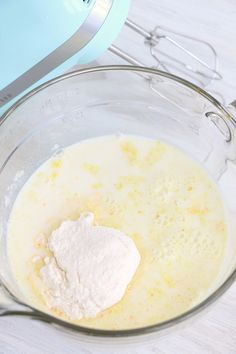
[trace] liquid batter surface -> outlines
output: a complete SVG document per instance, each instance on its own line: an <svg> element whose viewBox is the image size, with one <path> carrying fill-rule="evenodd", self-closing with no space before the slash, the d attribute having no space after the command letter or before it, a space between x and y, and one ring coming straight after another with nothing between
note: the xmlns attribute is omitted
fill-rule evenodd
<svg viewBox="0 0 236 354"><path fill-rule="evenodd" d="M107 136L87 140L69 147L43 164L30 178L17 197L10 216L8 231L8 251L13 273L28 302L39 309L68 320L58 309L48 310L44 297L45 285L40 277L40 270L44 264L44 257L50 255L47 246L47 237L65 220L78 220L81 213L92 212L97 224L118 229L133 239L141 256L140 264L122 300L118 303L94 317L73 322L86 326L103 329L124 329L141 327L154 324L174 317L188 310L207 296L219 273L224 257L227 234L223 203L215 184L201 167L182 152L171 146L161 142L133 136Z"/></svg>

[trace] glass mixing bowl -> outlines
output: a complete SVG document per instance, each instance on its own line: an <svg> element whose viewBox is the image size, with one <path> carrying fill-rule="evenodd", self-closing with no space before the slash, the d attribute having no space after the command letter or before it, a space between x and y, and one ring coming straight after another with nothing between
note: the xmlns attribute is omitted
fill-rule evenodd
<svg viewBox="0 0 236 354"><path fill-rule="evenodd" d="M236 277L236 239L235 235L236 225L236 144L235 139L236 121L230 109L224 107L205 91L182 79L169 74L152 69L129 66L105 66L76 71L56 78L35 89L18 101L1 117L0 124L0 269L1 288L5 298L0 307L0 316L18 315L32 317L47 322L57 330L73 330L80 340L88 340L95 343L110 342L114 343L143 342L155 339L158 333L164 333L166 329L176 326L206 309L228 289ZM7 256L7 225L12 206L18 193L28 178L42 163L65 147L83 139L117 133L139 135L163 140L182 149L202 164L218 185L221 190L227 210L229 229L229 238L227 254L219 279L204 301L187 312L167 321L143 328L113 331L91 329L71 324L32 308L22 294L12 275Z"/></svg>

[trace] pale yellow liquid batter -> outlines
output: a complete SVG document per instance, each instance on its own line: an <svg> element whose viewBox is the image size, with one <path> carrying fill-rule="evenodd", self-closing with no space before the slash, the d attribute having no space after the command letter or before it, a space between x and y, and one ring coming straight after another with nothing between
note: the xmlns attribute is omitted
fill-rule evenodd
<svg viewBox="0 0 236 354"><path fill-rule="evenodd" d="M200 166L181 151L164 143L133 136L108 136L88 140L66 148L61 154L53 157L41 166L30 178L20 193L14 205L9 222L8 235L8 251L13 273L28 302L39 309L68 320L65 316L56 309L50 310L46 308L43 293L45 288L39 275L39 271L43 264L43 257L48 254L47 245L47 236L65 220L77 220L82 212L93 212L98 225L113 227L121 230L133 239L141 255L141 263L122 300L112 307L101 313L97 317L78 321L80 325L103 329L123 329L147 326L172 318L188 310L206 297L213 286L220 271L224 258L227 234L223 203L220 195L214 183Z"/></svg>

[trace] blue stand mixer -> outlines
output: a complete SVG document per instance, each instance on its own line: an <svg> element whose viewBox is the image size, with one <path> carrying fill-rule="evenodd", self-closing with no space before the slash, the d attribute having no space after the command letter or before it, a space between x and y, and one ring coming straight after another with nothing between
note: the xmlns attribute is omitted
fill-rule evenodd
<svg viewBox="0 0 236 354"><path fill-rule="evenodd" d="M114 1L110 0L61 0L51 1L43 0L39 2L28 0L16 1L12 0L1 2L0 15L0 42L3 52L0 57L1 76L0 81L0 107L24 92L35 84L49 79L64 72L76 63L88 63L97 57L106 50L119 32L127 16L129 5L129 0Z"/></svg>
<svg viewBox="0 0 236 354"><path fill-rule="evenodd" d="M119 32L124 23L138 34L144 37L145 42L149 44L150 52L155 61L155 66L163 70L184 76L185 71L189 72L187 76L193 79L199 72L199 66L206 71L199 74L201 78L212 79L219 78L220 74L217 71L217 58L213 48L207 43L201 40L178 33L159 26L149 32L130 20L126 20L130 2L129 0L53 0L49 1L43 0L39 2L28 0L12 0L0 2L0 44L2 51L0 58L1 73L0 78L0 115L17 99L35 86L63 73L76 64L85 64L94 60L109 47L112 52L132 64L143 65L140 61L134 58L129 54L111 44ZM200 44L208 48L212 55L211 65L204 61L181 44L179 39L183 38L188 41L194 42L198 48ZM161 57L163 53L162 47L159 53L155 52L165 39L166 44L171 44L173 48L181 51L185 58L176 60L178 54L167 55L168 59ZM188 62L194 60L198 67ZM172 71L179 65L179 72ZM199 86L205 86L200 81Z"/></svg>

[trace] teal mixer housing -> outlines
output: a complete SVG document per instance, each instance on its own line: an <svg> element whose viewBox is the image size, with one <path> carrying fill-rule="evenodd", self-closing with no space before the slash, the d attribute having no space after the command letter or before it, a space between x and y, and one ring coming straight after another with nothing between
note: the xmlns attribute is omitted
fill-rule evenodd
<svg viewBox="0 0 236 354"><path fill-rule="evenodd" d="M1 50L0 61L0 115L15 101L34 87L64 72L76 64L86 64L95 59L107 49L118 34L126 18L128 12L130 0L42 0L38 1L26 0L9 0L0 2L0 46Z"/></svg>

